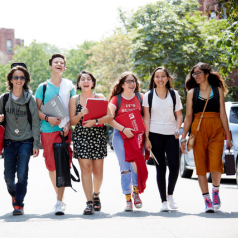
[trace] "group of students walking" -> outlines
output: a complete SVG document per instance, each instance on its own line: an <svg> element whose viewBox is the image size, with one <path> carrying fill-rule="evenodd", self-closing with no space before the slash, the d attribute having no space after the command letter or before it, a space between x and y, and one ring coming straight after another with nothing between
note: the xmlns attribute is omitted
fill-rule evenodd
<svg viewBox="0 0 238 238"><path fill-rule="evenodd" d="M4 176L9 194L11 195L13 208L13 215L24 215L24 198L27 191L28 167L30 156L37 157L39 152L40 139L43 147L45 162L57 198L55 209L55 215L63 215L66 207L63 198L65 187L56 187L56 171L53 147L53 143L60 143L64 134L66 142L71 142L72 134L71 126L75 125L73 144L73 151L69 145L70 158L78 159L81 171L82 183L87 202L83 215L90 215L101 210L101 202L99 196L103 178L103 167L104 159L107 155L107 148L105 128L93 125L109 123L114 129L113 136L113 145L120 166L122 192L125 196L126 204L125 211L133 211L133 203L136 208L142 208L142 202L139 195L144 191L148 173L143 155L151 152L157 161L156 166L157 174L156 178L162 204L161 211L167 211L178 208L173 196L179 172L179 150L186 154L186 136L191 126L191 133L195 132L207 98L208 102L193 150L198 180L204 199L206 212L213 212L221 206L219 194L220 179L223 172L222 151L225 133L227 137L227 148L232 146L224 102L224 96L227 91L227 87L224 81L218 73L213 71L207 63L199 63L193 67L186 81L187 97L187 105L181 144L179 146L179 132L183 119L181 110L183 109L179 93L173 89L173 78L165 67L159 67L154 70L149 83L149 91L144 95L140 93L139 79L131 72L123 72L112 88L106 115L100 118L89 120L82 124L83 118L89 112L86 106L86 99L91 98L106 98L101 94L96 94L92 92L96 85L96 78L89 72L83 71L78 75L76 88L71 81L61 77L66 68L66 60L62 54L54 54L49 60L49 67L52 72L51 78L38 86L34 98L29 86L30 76L25 63L12 64L12 68L8 74L6 83L9 93L2 94L0 98L0 122L5 126L4 145ZM132 128L126 128L114 119L119 116L136 109L140 110L146 128L144 132L135 135ZM62 100L69 112L69 116L63 120L59 118L46 115L41 111L41 106L45 104L57 94L61 96ZM212 199L210 198L206 176L207 171L211 173L213 185L212 192ZM168 186L166 186L166 168L165 153L166 153L169 172L168 181ZM198 98L194 98L194 90L199 91ZM76 89L81 91L80 95L76 95ZM123 133L127 139L122 139ZM17 182L14 181L17 172Z"/></svg>

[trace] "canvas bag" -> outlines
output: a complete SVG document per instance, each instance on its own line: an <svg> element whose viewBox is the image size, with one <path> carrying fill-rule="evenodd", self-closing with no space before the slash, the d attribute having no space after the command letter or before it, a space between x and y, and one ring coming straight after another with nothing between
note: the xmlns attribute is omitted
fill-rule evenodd
<svg viewBox="0 0 238 238"><path fill-rule="evenodd" d="M70 172L70 157L68 147L69 145L70 144L65 142L64 132L63 131L62 142L63 143L53 143L54 156L55 160L56 174L56 186L59 187L71 187L72 189L71 181L71 177L74 182L80 182L80 179L79 174L76 168L73 164L73 161L72 164L73 168L75 173L78 178L77 180Z"/></svg>
<svg viewBox="0 0 238 238"><path fill-rule="evenodd" d="M211 90L213 88L211 88L208 95L203 111L201 116L200 119L197 129L195 133L195 134L190 135L190 136L187 143L187 150L189 151L194 147L196 135L199 130L203 116L208 102L210 96Z"/></svg>

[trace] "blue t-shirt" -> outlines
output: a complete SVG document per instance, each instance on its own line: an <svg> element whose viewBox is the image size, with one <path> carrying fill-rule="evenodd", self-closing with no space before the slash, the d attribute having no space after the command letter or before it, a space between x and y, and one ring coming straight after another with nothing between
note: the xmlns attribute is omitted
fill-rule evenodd
<svg viewBox="0 0 238 238"><path fill-rule="evenodd" d="M49 82L49 80L47 80L47 87L45 93L44 104L45 104L52 98L56 95L59 94L60 87L56 87ZM51 132L60 131L64 129L59 127L58 125L51 127L49 123L44 120L41 120L41 131L47 133ZM43 100L43 83L41 83L38 87L35 94L35 98L38 99ZM75 95L76 95L76 91L74 87L70 92L70 98Z"/></svg>

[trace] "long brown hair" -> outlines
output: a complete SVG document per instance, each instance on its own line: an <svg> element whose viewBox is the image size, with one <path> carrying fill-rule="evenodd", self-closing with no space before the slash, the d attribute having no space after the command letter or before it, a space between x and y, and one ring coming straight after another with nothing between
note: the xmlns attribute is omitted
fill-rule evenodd
<svg viewBox="0 0 238 238"><path fill-rule="evenodd" d="M25 77L26 77L25 82L23 86L23 89L26 90L30 88L29 84L30 80L31 80L30 75L27 69L21 66L15 66L17 67L13 67L7 75L7 80L6 85L8 90L11 90L13 88L13 84L11 82L13 75L15 71L19 70L23 72Z"/></svg>
<svg viewBox="0 0 238 238"><path fill-rule="evenodd" d="M151 77L149 85L149 90L156 88L157 86L154 82L154 78L156 71L161 70L165 72L167 77L169 78L168 82L166 84L166 88L173 88L172 82L173 84L174 80L170 75L167 69L163 67L157 67L154 71Z"/></svg>
<svg viewBox="0 0 238 238"><path fill-rule="evenodd" d="M196 81L192 75L194 72L195 68L198 68L204 72L204 74L209 74L208 78L208 82L212 87L217 86L215 87L220 87L224 91L224 95L226 95L228 91L228 87L227 85L220 74L218 73L220 72L213 71L210 65L206 63L200 62L199 63L192 67L192 68L189 75L187 76L185 85L187 90L189 91L191 89L199 86Z"/></svg>
<svg viewBox="0 0 238 238"><path fill-rule="evenodd" d="M112 97L123 92L124 90L122 86L122 83L123 85L125 81L128 75L129 77L129 75L133 76L136 82L136 86L135 91L139 92L140 88L139 90L139 80L136 76L136 75L129 71L125 71L127 72L123 72L117 80L113 87L112 86L112 91L110 96L109 98L109 102L112 98Z"/></svg>

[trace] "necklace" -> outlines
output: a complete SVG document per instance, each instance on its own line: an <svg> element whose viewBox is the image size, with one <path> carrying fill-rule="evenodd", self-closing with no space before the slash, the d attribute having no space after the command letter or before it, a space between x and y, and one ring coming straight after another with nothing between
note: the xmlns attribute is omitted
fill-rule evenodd
<svg viewBox="0 0 238 238"><path fill-rule="evenodd" d="M16 126L15 133L18 135L20 131L19 131L18 127L17 120L19 116L20 112L19 109L20 111L20 106L21 106L20 104L17 111L17 106L16 109L14 105L12 101L13 110L14 108L15 120Z"/></svg>

